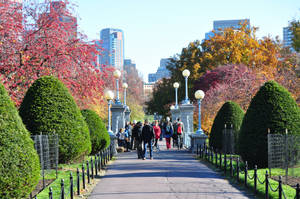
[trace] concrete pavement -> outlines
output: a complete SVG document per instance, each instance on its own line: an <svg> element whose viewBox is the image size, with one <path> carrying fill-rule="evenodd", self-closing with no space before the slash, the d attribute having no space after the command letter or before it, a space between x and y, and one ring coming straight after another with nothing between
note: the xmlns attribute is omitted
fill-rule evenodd
<svg viewBox="0 0 300 199"><path fill-rule="evenodd" d="M120 154L117 159L109 168L106 174L96 186L88 199L180 199L221 199L228 198L239 199L254 198L251 194L239 190L233 186L219 174L213 171L198 161L194 159L193 155L184 150L180 151L176 150L166 150L164 145L160 145L163 150L154 153L154 160L138 160L135 151Z"/></svg>

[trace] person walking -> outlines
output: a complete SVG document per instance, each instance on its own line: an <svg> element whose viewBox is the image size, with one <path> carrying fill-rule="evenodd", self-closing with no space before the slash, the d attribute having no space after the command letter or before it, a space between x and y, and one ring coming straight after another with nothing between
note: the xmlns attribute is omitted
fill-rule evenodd
<svg viewBox="0 0 300 199"><path fill-rule="evenodd" d="M131 122L126 122L125 128L125 132L126 131L128 135L128 139L126 141L127 147L127 151L129 151L129 149L132 149L131 140L133 140L132 137L132 127L130 123Z"/></svg>
<svg viewBox="0 0 300 199"><path fill-rule="evenodd" d="M155 120L155 124L153 128L154 129L155 137L155 143L154 145L158 151L159 149L158 140L160 139L161 131L159 124L157 120Z"/></svg>
<svg viewBox="0 0 300 199"><path fill-rule="evenodd" d="M177 118L176 124L176 128L174 128L174 132L176 133L177 137L177 141L178 149L182 149L183 145L183 139L184 127L183 123L182 123L180 118Z"/></svg>
<svg viewBox="0 0 300 199"><path fill-rule="evenodd" d="M171 138L174 131L172 123L171 124L170 119L168 116L166 119L166 122L164 126L164 132L165 130L164 136L166 140L166 144L168 151L171 147Z"/></svg>
<svg viewBox="0 0 300 199"><path fill-rule="evenodd" d="M152 145L152 141L154 137L154 132L153 128L149 123L147 119L146 118L144 125L142 129L142 138L144 145L144 153L143 158L145 161L147 154L147 148L149 145L150 159L153 159L153 152Z"/></svg>
<svg viewBox="0 0 300 199"><path fill-rule="evenodd" d="M142 141L142 124L140 121L133 127L132 132L132 136L134 140L134 145L137 149L137 153L138 159L139 159L143 158Z"/></svg>

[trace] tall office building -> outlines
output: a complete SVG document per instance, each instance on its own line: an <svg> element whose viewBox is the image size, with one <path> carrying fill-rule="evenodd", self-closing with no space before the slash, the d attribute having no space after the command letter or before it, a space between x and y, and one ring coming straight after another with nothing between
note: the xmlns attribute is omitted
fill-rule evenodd
<svg viewBox="0 0 300 199"><path fill-rule="evenodd" d="M136 70L136 65L134 61L130 59L124 59L124 70L128 73L129 73L134 70Z"/></svg>
<svg viewBox="0 0 300 199"><path fill-rule="evenodd" d="M286 47L290 47L291 50L293 50L292 45L292 36L293 38L292 31L291 32L290 27L284 27L283 30L283 46Z"/></svg>
<svg viewBox="0 0 300 199"><path fill-rule="evenodd" d="M160 60L160 66L158 68L156 73L152 73L148 74L148 81L149 83L158 81L159 80L163 78L167 78L171 76L169 69L168 71L167 66L171 64L170 60L172 59L169 58L164 58Z"/></svg>
<svg viewBox="0 0 300 199"><path fill-rule="evenodd" d="M100 64L101 65L109 66L117 68L120 70L123 70L124 62L124 34L122 30L118 29L106 28L107 29L102 29L100 33L101 45L102 49L103 49L99 58Z"/></svg>
<svg viewBox="0 0 300 199"><path fill-rule="evenodd" d="M213 30L217 33L221 32L226 28L231 28L235 30L239 29L243 23L245 23L247 24L247 28L250 28L250 19L240 19L236 20L217 20L213 22ZM214 36L214 34L211 30L210 32L205 33L205 40L207 40Z"/></svg>

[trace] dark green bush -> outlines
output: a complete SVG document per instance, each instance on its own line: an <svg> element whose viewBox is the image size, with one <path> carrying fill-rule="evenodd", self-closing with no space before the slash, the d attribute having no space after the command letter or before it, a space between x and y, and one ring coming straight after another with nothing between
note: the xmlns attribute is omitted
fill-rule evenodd
<svg viewBox="0 0 300 199"><path fill-rule="evenodd" d="M290 134L300 134L300 110L295 101L287 90L276 82L274 81L269 81L264 84L257 93L252 100L243 120L239 138L239 151L243 159L248 162L250 166L256 165L260 167L267 167L268 160L267 151L268 150L267 137L268 128L275 134L284 134L286 128Z"/></svg>
<svg viewBox="0 0 300 199"><path fill-rule="evenodd" d="M24 98L20 108L20 115L22 118L24 123L29 131L33 134L59 134L59 161L62 163L69 162L90 153L91 151L91 145L88 127L79 109L70 93L61 81L54 77L48 76L44 76L34 82L32 86L28 90Z"/></svg>
<svg viewBox="0 0 300 199"><path fill-rule="evenodd" d="M34 147L32 139L30 137L30 133L26 129L13 103L10 99L3 85L0 83L0 199L23 198L27 198L39 181L39 174L40 170L39 159Z"/></svg>
<svg viewBox="0 0 300 199"><path fill-rule="evenodd" d="M240 128L244 115L244 113L240 106L237 103L230 101L225 102L218 112L214 120L214 122L211 131L209 141L210 146L214 147L214 149L222 150L223 131L225 123L228 127L229 127L232 123L235 135L235 143L237 143L237 139Z"/></svg>
<svg viewBox="0 0 300 199"><path fill-rule="evenodd" d="M101 119L97 114L97 113L91 110L87 109L83 110L81 112L83 116L84 117L89 129L92 146L92 154L95 154L101 150L109 146L110 142L110 137L108 133L104 123Z"/></svg>

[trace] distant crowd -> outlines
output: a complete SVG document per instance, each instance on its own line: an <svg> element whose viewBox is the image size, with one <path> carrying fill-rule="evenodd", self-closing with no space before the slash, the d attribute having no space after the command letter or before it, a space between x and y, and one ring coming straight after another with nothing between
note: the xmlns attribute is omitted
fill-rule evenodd
<svg viewBox="0 0 300 199"><path fill-rule="evenodd" d="M173 141L173 147L177 147L179 151L183 146L183 142L184 126L179 117L172 123L168 116L165 121L163 120L160 121L156 120L151 124L147 119L143 123L140 121L127 122L125 128L121 128L117 134L118 142L118 146L125 147L126 151L133 150L137 150L137 155L139 159L145 160L147 156L147 148L149 148L150 159L153 160L153 149L154 147L157 151L161 150L159 148L158 140L162 141L163 137L166 141L166 148L169 150L171 147L171 141Z"/></svg>

